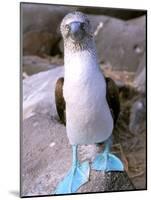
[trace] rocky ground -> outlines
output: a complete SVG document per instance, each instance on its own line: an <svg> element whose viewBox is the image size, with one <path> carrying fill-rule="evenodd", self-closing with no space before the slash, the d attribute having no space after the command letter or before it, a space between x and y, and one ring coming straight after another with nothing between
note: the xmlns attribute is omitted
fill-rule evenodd
<svg viewBox="0 0 151 200"><path fill-rule="evenodd" d="M56 111L54 99L54 90L56 81L58 77L63 76L63 48L62 41L57 24L59 24L62 18L70 9L66 7L60 11L59 8L54 8L58 15L54 15L52 7L46 6L37 7L28 5L23 7L23 55L21 59L22 65L23 102L21 142L21 192L23 196L30 195L49 194L53 194L56 186L69 169L71 162L71 148L68 142L65 128L59 121ZM93 26L98 53L100 60L100 65L105 75L110 77L117 83L120 92L121 110L120 116L114 131L114 142L112 151L120 156L125 166L125 170L136 189L146 189L146 84L145 39L145 15L140 12L134 14L127 12L126 19L129 19L124 21L122 15L118 12L108 12L108 17L105 10L102 12L107 16L98 15L98 9L90 15ZM77 191L80 192L96 192L112 190L112 188L107 189L108 179L112 179L109 173L106 178L104 174L93 172L92 170L89 183ZM89 145L79 147L79 153L81 161L87 159L91 161L98 150L95 145ZM89 13L91 10L84 10ZM125 191L125 188L120 189Z"/></svg>

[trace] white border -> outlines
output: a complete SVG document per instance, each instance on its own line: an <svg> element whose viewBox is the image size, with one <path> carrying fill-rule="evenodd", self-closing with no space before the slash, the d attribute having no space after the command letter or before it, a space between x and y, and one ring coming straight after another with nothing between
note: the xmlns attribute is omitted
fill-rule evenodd
<svg viewBox="0 0 151 200"><path fill-rule="evenodd" d="M0 56L0 91L1 95L0 100L0 137L1 135L0 142L0 198L8 200L15 199L17 198L17 191L19 191L19 47L20 43L19 36L19 1L15 0L5 0L1 1L0 8ZM150 0L144 0L140 1L136 0L95 0L91 1L85 0L78 0L74 1L70 0L62 0L58 1L52 0L43 0L32 1L28 0L28 2L51 3L57 4L84 5L106 7L123 8L144 9L148 10L148 74L148 103L151 102L150 87L150 70L151 66L150 57L150 50L151 44L149 35L151 35L150 24L151 14L151 7L149 4ZM137 198L137 200L148 199L150 192L150 180L148 180L148 191L127 192L107 193L96 194L78 195L72 196L50 197L39 198L42 199L63 199L61 200L70 199L91 199L95 198L96 200L103 199L110 199L114 200L121 199L132 199ZM151 136L150 129L151 124L150 119L150 104L148 106L148 151L148 177L151 177L150 170L151 166L149 156L150 158L150 134Z"/></svg>

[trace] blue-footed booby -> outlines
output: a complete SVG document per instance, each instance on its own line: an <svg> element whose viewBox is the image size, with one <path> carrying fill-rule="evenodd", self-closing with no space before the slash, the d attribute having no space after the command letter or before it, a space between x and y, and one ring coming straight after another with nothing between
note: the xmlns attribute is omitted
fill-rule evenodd
<svg viewBox="0 0 151 200"><path fill-rule="evenodd" d="M64 78L62 77L57 80L55 91L56 107L60 119L66 126L67 135L70 143L72 146L73 155L72 166L67 175L59 184L56 189L56 194L70 193L74 193L78 190L80 186L89 181L89 177L90 169L105 171L123 171L124 169L122 162L114 155L110 153L111 139L112 132L120 111L120 105L118 93L118 89L113 80L109 78L105 78L100 68L99 61L98 62L96 47L90 22L87 16L80 12L74 12L66 15L63 19L60 26L61 32L64 42ZM92 144L99 144L104 142L105 146L103 152L97 154L91 166L88 161L81 163L78 161L77 150L77 145Z"/></svg>

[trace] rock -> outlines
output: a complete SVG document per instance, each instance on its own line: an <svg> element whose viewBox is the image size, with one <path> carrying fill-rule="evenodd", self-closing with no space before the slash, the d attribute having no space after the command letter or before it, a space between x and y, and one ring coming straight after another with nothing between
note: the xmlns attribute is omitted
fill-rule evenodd
<svg viewBox="0 0 151 200"><path fill-rule="evenodd" d="M133 85L139 93L139 96L136 98L135 96L135 100L133 104L132 105L130 112L130 121L129 128L132 133L137 134L142 134L143 131L146 132L146 88L147 90L146 85L146 59L144 54L144 58L140 63L136 72L135 78L133 82Z"/></svg>
<svg viewBox="0 0 151 200"><path fill-rule="evenodd" d="M64 15L70 12L77 10L83 12L87 14L100 15L104 15L112 17L114 17L126 20L139 17L146 14L146 11L142 10L137 10L133 11L128 9L121 10L123 9L102 8L93 8L87 7L67 6L42 4L22 3L21 4L21 10L23 14L23 32L36 31L44 30L56 34L56 31L60 22Z"/></svg>
<svg viewBox="0 0 151 200"><path fill-rule="evenodd" d="M146 130L146 97L144 96L142 96L138 98L133 104L130 111L130 119L129 128L132 133L137 134L141 134L141 132Z"/></svg>
<svg viewBox="0 0 151 200"><path fill-rule="evenodd" d="M96 24L96 20L99 24L102 24L99 32L96 39L98 45L97 46L101 62L108 62L116 68L123 67L123 69L135 70L141 59L141 56L144 51L145 31L145 17L141 15L145 15L147 11L140 10L136 11L128 10L101 8L91 8L87 7L65 6L38 4L21 3L22 17L22 31L24 35L23 40L23 51L24 55L37 55L42 56L46 54L51 55L60 54L59 47L59 43L61 36L59 29L62 18L68 13L77 10L79 10L87 14L95 14L90 16L90 18L94 18L93 23ZM142 17L127 22L117 19L111 17L114 17L126 20L135 18L141 16ZM105 15L107 16L100 16Z"/></svg>
<svg viewBox="0 0 151 200"><path fill-rule="evenodd" d="M74 10L74 7L60 6L44 4L38 4L26 3L22 3L21 6L22 15L23 25L23 33L29 32L32 31L46 31L53 34L56 34L58 27L64 15L73 10Z"/></svg>
<svg viewBox="0 0 151 200"><path fill-rule="evenodd" d="M147 79L146 74L146 56L144 52L143 59L141 59L140 63L136 72L135 79L134 78L134 83L133 83L134 85L137 89L139 91L142 93L146 93L146 77Z"/></svg>
<svg viewBox="0 0 151 200"><path fill-rule="evenodd" d="M80 7L79 10L83 12L88 14L99 15L103 15L112 17L117 18L124 20L128 20L142 16L146 14L147 12L144 10L135 10L127 9L109 8L105 8L93 7L93 9L89 7Z"/></svg>
<svg viewBox="0 0 151 200"><path fill-rule="evenodd" d="M24 72L28 75L32 75L40 72L49 70L54 68L58 66L58 64L54 64L50 63L53 62L47 58L43 58L36 56L23 56L22 62L23 66L23 72Z"/></svg>
<svg viewBox="0 0 151 200"><path fill-rule="evenodd" d="M61 67L51 70L44 72L39 73L23 80L23 118L26 119L27 117L27 115L26 114L28 109L31 108L30 111L29 115L33 115L32 114L31 112L36 108L40 109L42 105L43 107L47 108L42 110L44 111L42 112L47 111L49 114L50 110L54 115L55 110L54 99L54 90L55 84L57 80L60 76L63 76L63 68L61 65Z"/></svg>
<svg viewBox="0 0 151 200"><path fill-rule="evenodd" d="M146 67L144 67L140 73L135 77L134 81L134 85L137 89L139 91L142 93L146 93Z"/></svg>
<svg viewBox="0 0 151 200"><path fill-rule="evenodd" d="M90 192L102 192L107 191L119 191L134 190L135 188L131 182L126 172L108 172L106 173L94 171L93 172L90 177L90 181L78 190L79 193L85 193L89 191L91 187L92 188L94 189Z"/></svg>
<svg viewBox="0 0 151 200"><path fill-rule="evenodd" d="M100 60L101 63L105 63L112 66L115 69L119 69L131 71L136 71L141 61L142 63L145 58L144 57L145 48L146 34L146 17L144 16L134 20L124 21L117 19L108 17L107 16L105 22L103 16L103 22L101 27L96 36L96 43L99 56ZM100 22L102 21L100 17Z"/></svg>
<svg viewBox="0 0 151 200"><path fill-rule="evenodd" d="M63 75L63 67L57 67L57 68L31 76L23 80L23 131L21 137L21 143L22 147L21 152L21 196L48 195L53 194L57 185L67 172L71 165L71 147L68 141L64 125L60 124L56 111L54 100L54 92L56 80ZM113 191L120 190L133 190L134 188L125 172L123 173L114 172L105 174L91 170L90 178L89 182L81 187L78 192L86 193L87 192ZM83 145L79 147L79 153L80 161L89 160L91 161L96 154L97 150L96 145Z"/></svg>
<svg viewBox="0 0 151 200"><path fill-rule="evenodd" d="M49 55L53 54L54 49L56 44L58 41L58 37L57 37L51 33L44 31L31 31L26 33L25 32L23 39L23 55L38 55L42 57L46 56L44 55Z"/></svg>
<svg viewBox="0 0 151 200"><path fill-rule="evenodd" d="M64 6L55 6L43 4L36 4L22 3L21 5L22 17L22 23L23 43L23 51L24 55L37 55L42 56L46 54L49 55L55 54L57 50L57 44L61 36L60 35L59 27L61 20L66 13L68 13L69 9L68 7Z"/></svg>

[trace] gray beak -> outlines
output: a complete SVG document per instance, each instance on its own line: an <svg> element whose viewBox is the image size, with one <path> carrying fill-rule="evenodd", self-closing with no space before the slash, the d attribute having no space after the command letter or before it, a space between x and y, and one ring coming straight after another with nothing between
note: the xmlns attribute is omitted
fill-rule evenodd
<svg viewBox="0 0 151 200"><path fill-rule="evenodd" d="M70 35L73 40L77 41L81 40L84 36L84 34L83 23L79 22L72 22L69 24L70 28Z"/></svg>

